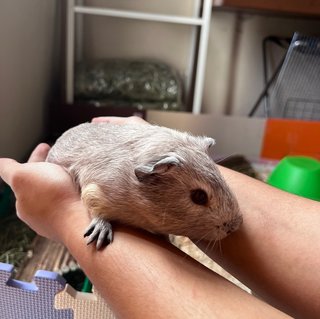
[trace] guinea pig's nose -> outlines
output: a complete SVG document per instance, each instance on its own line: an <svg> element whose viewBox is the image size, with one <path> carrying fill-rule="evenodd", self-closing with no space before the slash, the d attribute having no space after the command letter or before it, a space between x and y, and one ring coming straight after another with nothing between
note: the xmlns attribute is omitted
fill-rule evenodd
<svg viewBox="0 0 320 319"><path fill-rule="evenodd" d="M233 229L232 231L233 225L232 227L231 222L225 222L223 223L221 228L225 231L226 234L228 234L232 233Z"/></svg>
<svg viewBox="0 0 320 319"><path fill-rule="evenodd" d="M237 216L237 217L229 221L223 223L222 226L222 227L226 233L227 234L229 234L237 230L240 226L242 222L242 218L241 216Z"/></svg>

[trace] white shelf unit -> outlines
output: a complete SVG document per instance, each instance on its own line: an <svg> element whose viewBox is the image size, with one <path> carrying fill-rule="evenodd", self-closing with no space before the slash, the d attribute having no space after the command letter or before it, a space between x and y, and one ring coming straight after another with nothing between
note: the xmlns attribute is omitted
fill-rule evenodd
<svg viewBox="0 0 320 319"><path fill-rule="evenodd" d="M192 48L190 55L189 70L187 80L186 89L189 90L193 87L194 92L193 96L192 111L195 115L201 113L201 106L202 102L208 41L209 37L210 24L212 5L212 0L195 0L195 10L196 14L192 17L172 15L147 13L143 12L120 10L105 8L92 7L81 5L80 1L72 0L68 0L67 5L67 17L66 70L66 102L70 104L74 103L74 76L75 54L75 36L81 44L81 24L77 26L75 18L77 14L83 15L85 14L111 17L168 23L188 25L200 28L199 35L199 40L198 45L196 39L196 32L193 32L192 41ZM195 74L193 85L191 81L193 73ZM81 46L76 49L81 50ZM194 71L194 65L196 68Z"/></svg>

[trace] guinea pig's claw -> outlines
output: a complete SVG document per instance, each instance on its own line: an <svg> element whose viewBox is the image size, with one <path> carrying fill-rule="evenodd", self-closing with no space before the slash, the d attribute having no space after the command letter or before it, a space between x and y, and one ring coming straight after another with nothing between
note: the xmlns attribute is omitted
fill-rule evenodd
<svg viewBox="0 0 320 319"><path fill-rule="evenodd" d="M96 249L98 250L104 246L106 246L112 242L113 238L113 233L111 224L109 222L102 218L97 217L92 220L92 221L86 230L85 229L84 237L88 237L87 241L87 245L89 245L93 242L96 241Z"/></svg>

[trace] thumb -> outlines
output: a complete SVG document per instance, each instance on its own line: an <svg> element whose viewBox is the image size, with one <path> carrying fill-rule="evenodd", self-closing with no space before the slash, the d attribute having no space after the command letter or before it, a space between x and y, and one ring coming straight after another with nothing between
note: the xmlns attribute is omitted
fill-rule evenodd
<svg viewBox="0 0 320 319"><path fill-rule="evenodd" d="M13 185L14 177L18 175L15 173L19 170L18 169L23 165L19 163L12 159L6 158L0 158L0 178L5 182L13 189ZM28 162L40 162L45 160L50 149L50 145L43 143L41 143L35 148L29 158Z"/></svg>

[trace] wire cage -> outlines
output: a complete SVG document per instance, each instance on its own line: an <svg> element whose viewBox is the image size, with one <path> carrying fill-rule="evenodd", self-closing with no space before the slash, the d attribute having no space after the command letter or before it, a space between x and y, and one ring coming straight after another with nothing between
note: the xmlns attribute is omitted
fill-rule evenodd
<svg viewBox="0 0 320 319"><path fill-rule="evenodd" d="M307 36L295 33L284 59L279 68L277 74L267 85L263 93L249 114L250 116L260 114L266 117L279 118L299 119L320 121L320 38ZM260 103L267 94L268 96L267 103L263 109L260 107Z"/></svg>

